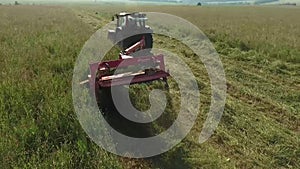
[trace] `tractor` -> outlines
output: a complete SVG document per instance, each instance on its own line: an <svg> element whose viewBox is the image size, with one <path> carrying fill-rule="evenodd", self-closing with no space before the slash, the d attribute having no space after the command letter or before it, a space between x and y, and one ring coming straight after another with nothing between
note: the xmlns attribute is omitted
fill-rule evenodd
<svg viewBox="0 0 300 169"><path fill-rule="evenodd" d="M153 46L153 39L152 35L153 31L150 26L146 25L146 21L147 19L146 14L137 12L131 13L122 12L113 16L112 19L114 21L116 17L116 26L115 30L109 30L108 33L108 39L109 39L114 43L118 45L122 50L124 50L130 47L139 41L144 37L145 41L145 49L151 49Z"/></svg>
<svg viewBox="0 0 300 169"><path fill-rule="evenodd" d="M153 81L163 81L167 90L169 86L167 80L170 75L168 70L166 70L163 54L155 55L150 52L153 44L152 34L153 32L150 27L144 24L147 19L145 14L137 13L121 13L116 15L117 21L117 26L116 30L109 30L108 37L111 40L121 48L121 52L119 54L118 59L114 60L94 62L89 64L90 73L87 80L80 82L80 84L84 84L88 83L92 92L95 91L96 96L98 103L102 102L105 97L99 97L99 91L107 91L106 89L116 86L121 86L135 84L147 83ZM122 71L120 72L116 72L117 69Z"/></svg>

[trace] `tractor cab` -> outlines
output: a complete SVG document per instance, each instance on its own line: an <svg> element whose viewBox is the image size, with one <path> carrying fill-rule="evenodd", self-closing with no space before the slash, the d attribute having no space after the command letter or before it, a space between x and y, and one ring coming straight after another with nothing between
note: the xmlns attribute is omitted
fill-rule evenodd
<svg viewBox="0 0 300 169"><path fill-rule="evenodd" d="M139 13L128 13L122 12L124 13L116 14L113 18L113 20L116 16L117 22L117 27L127 28L129 27L133 27L142 28L146 26L146 23L145 23L147 19L145 14Z"/></svg>
<svg viewBox="0 0 300 169"><path fill-rule="evenodd" d="M141 13L137 12L133 13L122 12L113 16L113 22L116 18L116 26L114 30L108 30L108 37L112 42L117 44L122 50L124 50L128 48L138 42L144 37L145 41L145 48L150 50L153 46L153 39L152 37L153 31L150 26L146 25L147 18L145 13Z"/></svg>

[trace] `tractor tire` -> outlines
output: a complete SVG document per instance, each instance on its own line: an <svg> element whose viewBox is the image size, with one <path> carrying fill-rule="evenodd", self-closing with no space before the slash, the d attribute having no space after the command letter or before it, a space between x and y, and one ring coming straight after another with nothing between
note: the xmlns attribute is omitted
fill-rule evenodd
<svg viewBox="0 0 300 169"><path fill-rule="evenodd" d="M143 35L145 36L145 47L146 49L150 49L153 48L153 38L152 34L147 34Z"/></svg>

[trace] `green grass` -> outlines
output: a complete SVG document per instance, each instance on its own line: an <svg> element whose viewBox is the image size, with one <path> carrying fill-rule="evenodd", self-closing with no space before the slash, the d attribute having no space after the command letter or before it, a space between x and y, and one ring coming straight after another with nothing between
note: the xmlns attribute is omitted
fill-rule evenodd
<svg viewBox="0 0 300 169"><path fill-rule="evenodd" d="M71 91L71 86L73 67L76 58L80 51L83 44L89 37L93 30L87 25L81 22L70 10L60 7L31 7L21 6L19 7L0 7L1 23L1 28L0 32L1 44L0 48L1 64L0 106L1 117L0 124L1 128L0 153L0 168L7 168L11 167L24 168L41 168L45 167L64 168L68 168L92 166L95 168L111 168L120 167L116 157L103 151L94 144L91 141L81 128L73 110Z"/></svg>
<svg viewBox="0 0 300 169"><path fill-rule="evenodd" d="M0 6L0 79L0 135L0 168L40 168L44 167L67 168L185 168L299 168L300 144L300 117L299 113L300 107L300 41L299 17L300 11L296 8L266 7L171 7L111 6L54 7L46 6L20 6L16 7ZM191 50L177 41L161 36L154 36L154 47L166 49L179 55L192 69L201 90L201 105L199 117L190 134L178 145L167 153L147 159L135 159L123 158L106 152L91 141L82 129L73 110L71 91L71 85L74 62L84 43L94 31L110 21L111 15L124 10L133 11L157 11L174 14L189 20L207 34L219 53L226 73L228 92L225 110L221 121L213 136L205 144L198 145L198 137L210 105L210 84L206 70L200 60L196 60ZM151 86L144 85L131 87L131 97L134 105L143 111L148 108L148 92L137 98L144 91L150 91ZM165 119L160 119L149 132L156 132L165 129L175 116L178 104L172 102L164 113L168 114ZM177 98L178 94L174 90L170 90L169 97ZM170 86L176 89L176 83L170 80ZM114 49L109 55L113 55L118 50ZM160 87L159 82L152 85Z"/></svg>

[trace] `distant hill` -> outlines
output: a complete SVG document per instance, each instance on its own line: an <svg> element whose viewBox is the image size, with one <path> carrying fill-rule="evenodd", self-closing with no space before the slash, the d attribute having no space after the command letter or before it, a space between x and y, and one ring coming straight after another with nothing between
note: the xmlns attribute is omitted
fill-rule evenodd
<svg viewBox="0 0 300 169"><path fill-rule="evenodd" d="M200 1L203 4L211 5L226 4L253 4L254 2L254 0L129 0L132 1L148 2L171 3L178 3L191 5L195 5L199 3ZM265 0L261 0L263 1Z"/></svg>
<svg viewBox="0 0 300 169"><path fill-rule="evenodd" d="M181 5L179 4L190 5L196 5L200 2L203 5L246 5L251 4L255 5L280 4L300 4L300 0L96 0L98 4L99 3L111 2L109 3L117 2L128 3L132 2L134 3L138 2L143 3L167 4L172 4L177 5L175 4ZM73 3L77 2L84 3L95 3L95 0L17 0L22 4L25 4L38 3L42 4L46 3ZM16 1L10 0L0 0L0 3L5 4L12 4Z"/></svg>
<svg viewBox="0 0 300 169"><path fill-rule="evenodd" d="M255 5L274 4L295 4L296 1L299 1L297 0L128 0L131 1L147 2L162 3L175 3L180 4L195 5L199 3L199 2L204 5L246 5L251 4Z"/></svg>
<svg viewBox="0 0 300 169"><path fill-rule="evenodd" d="M270 3L279 2L279 0L257 0L253 3L256 4L263 4Z"/></svg>

